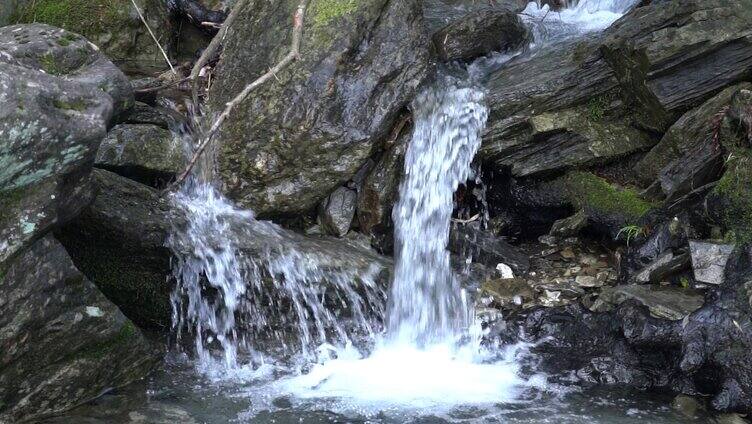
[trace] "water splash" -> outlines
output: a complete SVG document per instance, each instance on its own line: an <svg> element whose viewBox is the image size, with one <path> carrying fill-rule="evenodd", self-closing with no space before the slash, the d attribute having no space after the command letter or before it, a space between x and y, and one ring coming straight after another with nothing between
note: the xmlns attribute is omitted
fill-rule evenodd
<svg viewBox="0 0 752 424"><path fill-rule="evenodd" d="M559 41L563 39L603 30L607 28L620 18L636 4L638 0L581 0L577 2L570 1L570 6L555 12L547 5L542 5L534 1L530 2L520 15L523 21L532 30L534 41L533 48Z"/></svg>

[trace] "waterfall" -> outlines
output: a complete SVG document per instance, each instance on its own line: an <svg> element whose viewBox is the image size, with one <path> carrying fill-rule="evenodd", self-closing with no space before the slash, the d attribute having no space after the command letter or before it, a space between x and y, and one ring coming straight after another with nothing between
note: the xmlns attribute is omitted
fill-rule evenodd
<svg viewBox="0 0 752 424"><path fill-rule="evenodd" d="M472 87L461 87L454 78L446 77L416 98L413 104L415 126L405 159L405 179L401 185L399 201L394 209L396 263L395 278L392 286L387 320L389 336L401 342L423 345L457 339L470 325L473 314L452 270L447 248L453 205L453 195L459 185L471 177L471 162L480 145L480 135L485 125L488 113L482 92Z"/></svg>

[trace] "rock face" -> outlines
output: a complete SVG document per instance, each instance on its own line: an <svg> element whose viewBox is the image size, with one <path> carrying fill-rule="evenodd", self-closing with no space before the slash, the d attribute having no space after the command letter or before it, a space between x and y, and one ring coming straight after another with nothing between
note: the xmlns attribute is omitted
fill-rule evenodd
<svg viewBox="0 0 752 424"><path fill-rule="evenodd" d="M27 23L38 22L62 28L84 36L97 45L110 58L121 65L125 69L133 71L168 68L165 61L134 8L130 0L117 0L106 2L94 2L83 0L42 0L21 2L10 19L11 23ZM169 51L171 47L173 27L169 18L169 13L166 2L158 0L137 0L138 6L163 48Z"/></svg>
<svg viewBox="0 0 752 424"><path fill-rule="evenodd" d="M0 28L0 60L10 64L9 57L15 58L15 64L41 71L49 75L61 77L67 80L80 82L102 90L111 96L115 115L123 112L133 106L134 100L131 85L123 73L88 40L77 34L43 24L31 24L27 25L14 25ZM68 110L86 109L85 105L68 102Z"/></svg>
<svg viewBox="0 0 752 424"><path fill-rule="evenodd" d="M467 14L458 20L442 28L433 35L432 40L440 59L444 61L468 61L493 52L515 50L521 48L528 40L529 35L527 29L515 12L511 10L483 10Z"/></svg>
<svg viewBox="0 0 752 424"><path fill-rule="evenodd" d="M181 138L173 136L170 131L155 125L141 124L120 124L111 129L100 146L95 159L95 166L112 171L151 186L160 186L184 170L188 160Z"/></svg>
<svg viewBox="0 0 752 424"><path fill-rule="evenodd" d="M137 328L75 268L61 245L52 236L45 236L16 258L2 276L0 303L0 363L4 364L0 370L0 422L12 422L30 420L66 410L99 396L105 391L125 385L146 375L158 358Z"/></svg>
<svg viewBox="0 0 752 424"><path fill-rule="evenodd" d="M218 156L219 172L230 197L264 216L310 211L336 187L351 178L366 160L387 137L399 115L412 98L428 70L428 40L424 33L419 2L415 0L392 2L384 0L351 1L327 0L312 3L307 13L301 51L302 57L238 107L222 128L218 141L221 147ZM267 71L290 48L291 20L298 1L285 0L274 3L257 2L242 13L228 35L210 95L210 103L215 111L233 97L248 83Z"/></svg>
<svg viewBox="0 0 752 424"><path fill-rule="evenodd" d="M695 279L700 282L719 285L723 284L726 265L734 249L733 245L718 244L696 241L690 241L689 243Z"/></svg>
<svg viewBox="0 0 752 424"><path fill-rule="evenodd" d="M448 249L462 258L470 258L475 262L479 262L492 269L496 268L499 263L504 264L512 268L516 274L526 273L530 265L528 257L507 242L487 231L483 230L472 224L466 225L459 225L452 226Z"/></svg>
<svg viewBox="0 0 752 424"><path fill-rule="evenodd" d="M508 10L517 13L521 12L529 2L526 0L496 0L492 2L469 0L425 0L420 3L422 3L424 19L428 31L432 34L438 30L461 19L466 16L475 12L493 10L491 11Z"/></svg>
<svg viewBox="0 0 752 424"><path fill-rule="evenodd" d="M77 267L110 299L118 305L126 315L141 326L161 328L169 328L171 317L169 295L173 287L169 280L171 253L165 245L172 223L181 218L172 211L168 200L160 197L157 191L139 183L104 170L94 170L93 178L96 195L93 203L72 222L61 229L57 235L68 251Z"/></svg>

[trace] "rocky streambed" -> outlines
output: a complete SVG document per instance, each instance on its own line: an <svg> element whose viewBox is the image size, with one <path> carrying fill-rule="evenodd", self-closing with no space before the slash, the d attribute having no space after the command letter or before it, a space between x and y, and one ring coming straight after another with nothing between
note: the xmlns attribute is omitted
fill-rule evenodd
<svg viewBox="0 0 752 424"><path fill-rule="evenodd" d="M176 70L171 73L130 2L110 7L93 1L15 1L0 17L0 80L0 422L407 422L499 420L503 422L743 422L752 410L752 62L752 3L748 0L603 1L555 2L444 0L310 0L299 59L240 104L221 127L212 152L219 191L236 207L254 211L218 214L222 232L208 231L202 251L186 236L196 226L192 210L164 191L186 166L194 139L206 124L190 101L189 67L216 32L190 16L221 22L225 15L217 2L137 2ZM500 351L518 345L512 362L528 384L514 401L488 407L461 405L446 413L349 414L336 407L265 391L282 373L255 365L241 380L219 380L195 369L195 338L210 355L223 352L217 337L230 334L243 359L263 353L299 351L300 340L321 344L336 334L369 344L383 328L395 257L393 209L405 178L404 162L417 122L415 99L442 76L469 73L483 94L488 116L474 163L475 178L456 189L448 247L455 273L475 304L485 345ZM249 2L223 37L222 50L201 73L198 100L213 113L288 52L296 0ZM228 245L235 251L241 281L248 285L230 311L235 326L227 333L195 327L180 264L224 253ZM214 284L210 266L195 274L207 305L226 304L227 294Z"/></svg>

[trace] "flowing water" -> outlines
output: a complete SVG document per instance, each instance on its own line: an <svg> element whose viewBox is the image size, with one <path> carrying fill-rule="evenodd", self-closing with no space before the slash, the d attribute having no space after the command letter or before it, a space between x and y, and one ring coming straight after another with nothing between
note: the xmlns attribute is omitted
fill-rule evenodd
<svg viewBox="0 0 752 424"><path fill-rule="evenodd" d="M405 158L405 176L393 214L396 247L394 278L387 294L377 280L386 265L377 261L371 266L354 269L341 268L322 252L327 249L268 222L256 220L252 212L236 208L212 186L212 163L209 159L172 199L186 213L186 223L177 223L168 244L175 256L173 272L178 284L173 296L175 336L183 350L174 349L163 368L146 383L109 396L77 412L79 422L277 422L466 422L585 423L688 422L671 412L663 403L632 393L591 393L556 385L534 372L525 345L481 347L483 332L475 317L472 302L450 264L447 246L455 190L474 175L471 166L488 116L483 89L474 82L490 62L499 67L516 55L507 54L481 60L466 72L440 72L432 86L426 88L413 102L414 130ZM534 47L605 28L631 7L635 0L584 0L558 13L531 3L521 15L535 35Z"/></svg>

